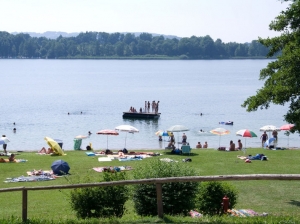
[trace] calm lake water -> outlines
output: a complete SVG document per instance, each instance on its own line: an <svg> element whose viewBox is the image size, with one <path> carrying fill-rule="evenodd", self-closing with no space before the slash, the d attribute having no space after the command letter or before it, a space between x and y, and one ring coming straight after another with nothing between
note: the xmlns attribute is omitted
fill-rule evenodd
<svg viewBox="0 0 300 224"><path fill-rule="evenodd" d="M9 139L8 150L37 150L48 146L44 140L45 136L63 140L65 150L73 150L74 137L78 135L87 135L89 130L93 133L88 139L84 139L82 143L83 149L90 141L95 149L107 149L107 136L95 134L103 129L113 129L117 126L124 124L129 124L139 129L139 133L127 134L126 148L130 150L137 149L157 149L165 147L168 142L159 142L155 133L159 130L165 130L178 123L191 129L186 132L190 144L193 148L198 141L202 142L208 141L209 147L217 148L219 144L219 136L208 134L201 134L199 130L209 131L220 126L228 129L232 133L221 137L221 145L228 147L230 139L236 143L239 137L234 134L239 130L247 128L255 132L258 137L246 140L247 147L259 147L261 133L258 129L265 125L274 125L279 127L287 122L282 119L288 107L276 106L272 105L270 109L249 113L240 106L248 96L255 94L256 90L262 87L263 82L258 80L260 70L266 66L270 60L198 60L190 61L130 60L0 60L2 86L1 84L0 91L2 101L0 126L1 134L6 134ZM161 118L157 120L130 120L122 118L122 112L129 110L130 106L137 108L144 107L144 101L160 101ZM293 134L288 137L283 132L279 132L279 146L286 147L289 142L289 147L298 147L299 135ZM119 136L108 136L108 149L120 149L124 148L126 134L122 131ZM220 121L230 121L235 121L233 126L218 125ZM175 137L181 139L182 133L175 133ZM241 138L244 145L246 139ZM18 130L13 134L13 128Z"/></svg>

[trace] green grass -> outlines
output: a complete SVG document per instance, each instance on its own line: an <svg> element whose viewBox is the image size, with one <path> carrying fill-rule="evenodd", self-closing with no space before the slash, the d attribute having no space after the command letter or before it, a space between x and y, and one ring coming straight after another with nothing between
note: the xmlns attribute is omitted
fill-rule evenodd
<svg viewBox="0 0 300 224"><path fill-rule="evenodd" d="M129 165L136 169L152 159L165 158L169 158L180 161L188 156L193 161L189 163L184 164L197 170L199 176L216 175L253 174L299 174L299 164L300 150L281 150L247 149L247 155L252 154L263 153L268 157L269 161L254 161L245 164L243 160L237 159L237 155L243 155L243 152L223 152L210 149L194 149L192 155L174 155L162 150L155 152L160 152L164 154L163 156L148 158L141 161L119 162L120 161L104 162L98 162L97 157L92 157L86 156L84 151L67 151L67 155L62 157L45 155L40 155L30 152L22 152L16 157L29 160L24 163L0 163L0 168L2 172L0 174L0 188L10 188L24 186L41 186L62 185L66 184L77 183L87 175L97 180L101 174L92 170L93 167L106 166ZM259 220L266 221L266 219L281 220L292 219L287 223L294 223L293 220L300 221L300 189L299 187L300 181L231 181L230 183L236 186L239 191L239 196L236 209L252 209L260 213L267 212L269 217L260 217L256 219L248 219L260 224ZM28 196L28 217L31 221L36 220L36 223L45 223L45 218L50 223L67 222L67 220L76 220L76 216L70 209L68 194L70 190L52 190L50 191L29 191ZM53 181L35 182L3 183L9 177L17 177L22 175L26 176L26 171L37 169L50 170L52 162L58 159L62 159L69 163L71 175L67 178L61 177ZM11 221L15 219L17 224L22 214L22 203L21 192L1 193L1 197L3 201L0 206L0 216ZM127 210L123 218L114 220L105 220L108 222L146 222L197 222L197 220L189 217L174 217L166 216L163 220L156 217L140 217L133 211L133 204L130 199L126 205ZM228 217L218 218L208 218L211 222L220 223L220 222L229 223L234 220L231 218L227 221ZM132 171L127 171L128 179L132 178ZM234 219L237 224L240 219Z"/></svg>

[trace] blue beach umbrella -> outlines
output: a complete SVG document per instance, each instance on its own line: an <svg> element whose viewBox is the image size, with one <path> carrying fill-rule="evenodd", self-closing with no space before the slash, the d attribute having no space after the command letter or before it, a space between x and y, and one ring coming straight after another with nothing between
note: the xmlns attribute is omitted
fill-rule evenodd
<svg viewBox="0 0 300 224"><path fill-rule="evenodd" d="M59 175L64 175L69 174L70 167L69 167L68 163L62 160L57 160L52 163L51 168L54 174Z"/></svg>

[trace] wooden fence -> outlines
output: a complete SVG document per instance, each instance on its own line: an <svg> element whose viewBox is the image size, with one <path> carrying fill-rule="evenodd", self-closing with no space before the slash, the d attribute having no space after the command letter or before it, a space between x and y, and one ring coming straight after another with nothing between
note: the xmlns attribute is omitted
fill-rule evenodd
<svg viewBox="0 0 300 224"><path fill-rule="evenodd" d="M213 176L196 176L180 177L158 178L147 179L133 180L117 181L94 183L83 184L61 185L48 186L32 187L21 187L0 189L0 193L5 192L22 191L22 220L25 221L27 220L28 200L28 191L48 190L61 189L72 189L79 188L96 187L117 186L122 185L145 184L156 184L157 204L158 217L162 218L163 216L162 188L162 184L166 183L175 182L192 182L215 181L234 181L257 180L300 180L300 175L296 174L256 174L254 175L235 175Z"/></svg>

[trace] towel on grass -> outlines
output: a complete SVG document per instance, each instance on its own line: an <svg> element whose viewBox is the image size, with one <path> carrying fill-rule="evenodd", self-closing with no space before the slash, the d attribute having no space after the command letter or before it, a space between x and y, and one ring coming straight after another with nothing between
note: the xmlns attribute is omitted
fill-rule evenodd
<svg viewBox="0 0 300 224"><path fill-rule="evenodd" d="M40 176L33 176L25 177L23 176L11 178L6 178L6 181L4 181L5 183L20 182L29 182L44 181L55 180L55 178L47 176L42 175Z"/></svg>
<svg viewBox="0 0 300 224"><path fill-rule="evenodd" d="M258 216L259 214L254 211L250 209L239 209L241 210L233 209L228 209L227 213L228 211L228 214L232 215L230 216L243 217L247 217Z"/></svg>
<svg viewBox="0 0 300 224"><path fill-rule="evenodd" d="M102 157L98 158L99 163L100 162L107 161L112 161L113 159L109 157Z"/></svg>
<svg viewBox="0 0 300 224"><path fill-rule="evenodd" d="M143 160L143 158L139 156L134 156L136 157L129 157L123 158L119 158L119 161L136 161Z"/></svg>
<svg viewBox="0 0 300 224"><path fill-rule="evenodd" d="M162 160L160 161L169 162L178 162L178 161L170 159L171 158L164 158L159 160Z"/></svg>
<svg viewBox="0 0 300 224"><path fill-rule="evenodd" d="M111 170L119 172L120 171L127 171L132 170L132 167L130 166L119 166L115 167L109 166L111 167L96 167L92 169L95 170L97 172L111 171Z"/></svg>

